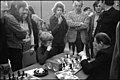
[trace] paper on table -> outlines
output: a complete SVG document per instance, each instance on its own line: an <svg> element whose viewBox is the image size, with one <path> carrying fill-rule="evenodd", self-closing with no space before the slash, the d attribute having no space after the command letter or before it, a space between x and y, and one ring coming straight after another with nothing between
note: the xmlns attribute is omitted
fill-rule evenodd
<svg viewBox="0 0 120 80"><path fill-rule="evenodd" d="M37 68L33 69L32 69L24 72L26 73L33 76L34 74L34 70L38 69Z"/></svg>
<svg viewBox="0 0 120 80"><path fill-rule="evenodd" d="M58 71L60 72L56 72L55 75L60 79L79 79L77 76L73 75L72 74L70 71Z"/></svg>
<svg viewBox="0 0 120 80"><path fill-rule="evenodd" d="M40 80L40 78L34 76L34 70L38 69L39 68L35 68L27 71L24 72L30 75L31 77L31 79L39 79Z"/></svg>

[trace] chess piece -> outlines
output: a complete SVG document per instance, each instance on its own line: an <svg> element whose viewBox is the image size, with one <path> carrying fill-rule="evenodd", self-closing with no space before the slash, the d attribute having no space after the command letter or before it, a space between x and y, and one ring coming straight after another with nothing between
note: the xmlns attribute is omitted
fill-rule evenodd
<svg viewBox="0 0 120 80"><path fill-rule="evenodd" d="M65 68L65 63L62 63L62 70L66 69Z"/></svg>
<svg viewBox="0 0 120 80"><path fill-rule="evenodd" d="M21 75L22 77L20 78L24 78L25 73L24 72L23 70Z"/></svg>
<svg viewBox="0 0 120 80"><path fill-rule="evenodd" d="M21 77L20 71L17 72L19 78L20 75Z"/></svg>
<svg viewBox="0 0 120 80"><path fill-rule="evenodd" d="M27 73L25 73L25 76L28 77Z"/></svg>
<svg viewBox="0 0 120 80"><path fill-rule="evenodd" d="M11 80L11 77L10 73L8 74L9 80Z"/></svg>
<svg viewBox="0 0 120 80"><path fill-rule="evenodd" d="M72 63L71 62L69 66L72 71L73 68Z"/></svg>
<svg viewBox="0 0 120 80"><path fill-rule="evenodd" d="M6 80L6 76L5 77L4 75L3 80Z"/></svg>
<svg viewBox="0 0 120 80"><path fill-rule="evenodd" d="M25 74L24 70L23 72L22 70L22 76L26 75Z"/></svg>
<svg viewBox="0 0 120 80"><path fill-rule="evenodd" d="M15 80L15 77L13 72L12 76L12 80Z"/></svg>

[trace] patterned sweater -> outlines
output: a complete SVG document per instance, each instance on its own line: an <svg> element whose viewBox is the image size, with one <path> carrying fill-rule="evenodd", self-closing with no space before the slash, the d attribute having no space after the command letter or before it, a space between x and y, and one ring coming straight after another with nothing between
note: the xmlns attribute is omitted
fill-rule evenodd
<svg viewBox="0 0 120 80"><path fill-rule="evenodd" d="M72 38L74 42L75 41L77 36L77 31L80 31L82 36L80 36L84 39L85 35L84 33L86 31L83 30L87 30L89 29L89 25L88 27L89 23L89 17L85 14L84 13L78 14L74 11L70 11L70 13L69 11L67 15L66 13L66 18L69 28L70 33L68 31L68 36L71 35L72 35L71 38L71 40ZM84 24L84 26L82 26L80 25ZM84 31L83 33L82 31L83 31ZM79 26L79 27L78 28L78 26ZM72 31L72 32L71 33L71 31ZM73 34L74 34L74 35L73 36ZM83 41L84 41L84 40L83 40Z"/></svg>

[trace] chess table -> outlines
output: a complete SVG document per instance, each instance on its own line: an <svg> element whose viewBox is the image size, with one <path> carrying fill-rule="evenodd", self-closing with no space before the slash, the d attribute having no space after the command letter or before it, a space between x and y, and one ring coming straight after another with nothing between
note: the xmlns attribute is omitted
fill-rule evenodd
<svg viewBox="0 0 120 80"><path fill-rule="evenodd" d="M19 69L20 72L25 71L31 70L32 69L44 67L38 63L36 63L34 64L29 66L20 70ZM48 75L44 76L45 77L40 77L40 79L57 79L56 75L53 73L56 73L50 70L48 70ZM89 76L85 74L84 73L82 69L81 68L80 71L79 71L74 75L78 76L79 79L85 79ZM52 56L52 60L54 58L56 58L54 59L59 58L65 55L65 53L62 53L53 57ZM15 73L14 71L14 75L18 75L17 74L18 71L16 71Z"/></svg>

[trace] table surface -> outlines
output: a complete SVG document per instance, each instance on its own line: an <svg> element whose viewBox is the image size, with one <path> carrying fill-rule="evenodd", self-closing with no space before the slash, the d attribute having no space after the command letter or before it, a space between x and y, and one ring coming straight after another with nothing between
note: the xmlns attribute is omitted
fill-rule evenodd
<svg viewBox="0 0 120 80"><path fill-rule="evenodd" d="M44 67L38 63L36 63L32 65L27 67L20 70L18 71L25 71L30 70L35 68L39 68ZM57 79L57 78L54 73L54 72L49 70L48 73L48 75L43 77L39 77L42 79ZM81 70L75 75L79 77L79 79L85 79L89 76L85 74L84 74L83 70ZM60 53L62 54L57 55L51 58L59 58L63 56L64 55L66 54L64 53ZM17 74L17 70L16 72L13 73Z"/></svg>

